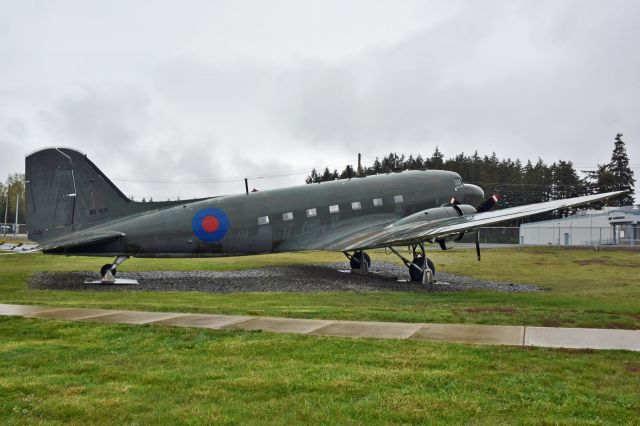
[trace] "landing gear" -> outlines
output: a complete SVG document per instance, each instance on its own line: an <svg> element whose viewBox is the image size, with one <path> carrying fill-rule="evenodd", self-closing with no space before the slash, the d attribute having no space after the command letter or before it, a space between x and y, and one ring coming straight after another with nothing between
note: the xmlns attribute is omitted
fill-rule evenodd
<svg viewBox="0 0 640 426"><path fill-rule="evenodd" d="M352 255L347 252L343 252L350 262L350 266L352 270L365 273L368 272L371 262L370 256L364 251L356 251Z"/></svg>
<svg viewBox="0 0 640 426"><path fill-rule="evenodd" d="M393 247L389 247L390 250L399 257L408 268L411 281L421 282L423 285L430 286L435 282L435 267L432 261L426 257L425 252L424 243L414 245L410 246L410 248L413 254L413 260L410 261L397 252ZM419 248L421 252L417 252Z"/></svg>
<svg viewBox="0 0 640 426"><path fill-rule="evenodd" d="M419 255L415 257L409 266L409 273L412 281L422 281L425 269L425 257ZM435 267L433 263L430 259L426 258L427 267L429 271L434 278L435 275Z"/></svg>
<svg viewBox="0 0 640 426"><path fill-rule="evenodd" d="M112 264L107 264L103 265L100 271L101 275L101 283L115 283L115 276L117 271L117 267L130 257L128 256L117 256Z"/></svg>

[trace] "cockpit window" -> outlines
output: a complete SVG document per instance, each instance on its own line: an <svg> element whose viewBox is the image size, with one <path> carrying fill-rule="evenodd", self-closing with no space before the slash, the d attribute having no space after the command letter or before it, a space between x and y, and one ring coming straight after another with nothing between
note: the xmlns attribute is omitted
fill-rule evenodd
<svg viewBox="0 0 640 426"><path fill-rule="evenodd" d="M455 188L459 188L463 186L462 179L460 178L454 178L454 182Z"/></svg>

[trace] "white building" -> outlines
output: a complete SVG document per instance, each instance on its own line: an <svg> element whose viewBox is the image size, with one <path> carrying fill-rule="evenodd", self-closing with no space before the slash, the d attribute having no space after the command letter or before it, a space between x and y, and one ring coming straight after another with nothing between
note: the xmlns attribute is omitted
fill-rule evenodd
<svg viewBox="0 0 640 426"><path fill-rule="evenodd" d="M560 219L528 223L520 225L519 234L519 243L523 245L564 245L571 246L626 245L640 245L640 206L627 206L625 207L609 207L602 210L581 212L575 215Z"/></svg>

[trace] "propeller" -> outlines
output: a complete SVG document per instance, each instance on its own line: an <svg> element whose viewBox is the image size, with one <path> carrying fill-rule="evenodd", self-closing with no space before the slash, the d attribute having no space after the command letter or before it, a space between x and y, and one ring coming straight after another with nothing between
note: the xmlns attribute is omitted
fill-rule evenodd
<svg viewBox="0 0 640 426"><path fill-rule="evenodd" d="M479 213L485 212L490 210L497 204L499 200L499 195L495 194L490 197L481 203L475 210ZM480 238L479 228L476 232L476 237L475 244L477 257L478 261L481 261Z"/></svg>
<svg viewBox="0 0 640 426"><path fill-rule="evenodd" d="M494 194L479 205L475 208L478 213L489 211L490 210L496 205L500 198L497 194Z"/></svg>
<svg viewBox="0 0 640 426"><path fill-rule="evenodd" d="M488 211L492 209L498 202L500 198L497 194L495 194L485 200L476 207L476 212L480 213ZM481 260L480 239L479 232L479 228L476 232L476 238L475 243L477 258L479 262ZM453 207L457 209L460 215L463 215L463 211L459 209L458 204L459 204L456 198L452 197L449 204L445 204ZM460 241L466 232L462 231L457 237L454 241Z"/></svg>

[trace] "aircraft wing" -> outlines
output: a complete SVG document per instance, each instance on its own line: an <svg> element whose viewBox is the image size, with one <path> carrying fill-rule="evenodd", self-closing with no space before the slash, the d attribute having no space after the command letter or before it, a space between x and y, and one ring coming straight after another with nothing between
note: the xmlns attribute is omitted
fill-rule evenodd
<svg viewBox="0 0 640 426"><path fill-rule="evenodd" d="M468 231L472 231L484 226L559 209L580 205L620 195L626 191L616 191L612 192L552 201L485 212L470 214L444 219L414 222L401 225L390 224L382 228L372 229L362 233L351 235L340 241L335 242L330 249L345 251L407 245L428 241L434 241L438 239Z"/></svg>
<svg viewBox="0 0 640 426"><path fill-rule="evenodd" d="M99 243L104 243L124 237L126 235L121 232L86 232L79 231L51 241L38 245L35 250L44 252L49 251L56 250Z"/></svg>

